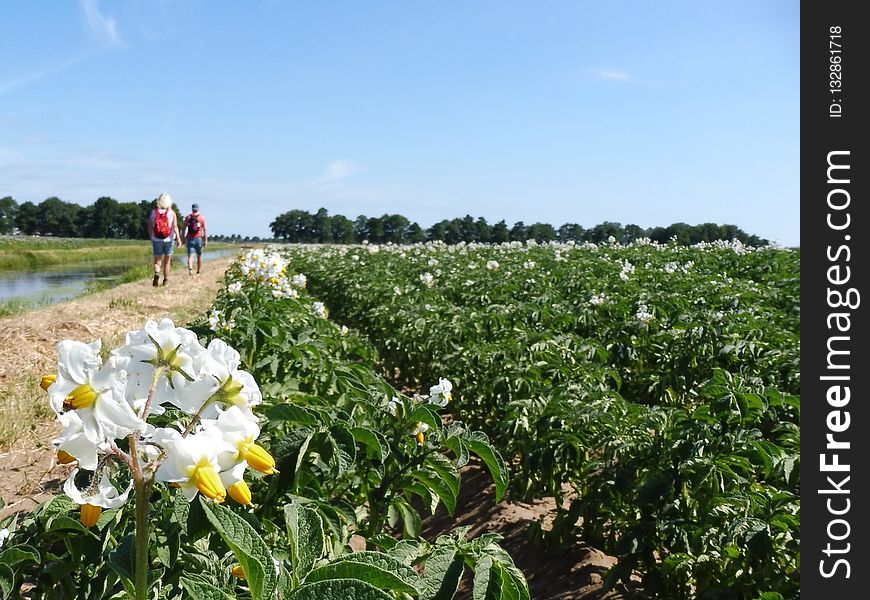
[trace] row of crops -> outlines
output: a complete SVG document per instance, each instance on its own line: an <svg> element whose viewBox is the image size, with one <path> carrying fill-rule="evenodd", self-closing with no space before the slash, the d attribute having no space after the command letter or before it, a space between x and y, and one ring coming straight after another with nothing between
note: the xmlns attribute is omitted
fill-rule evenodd
<svg viewBox="0 0 870 600"><path fill-rule="evenodd" d="M377 352L366 338L329 319L327 306L307 293L305 276L288 269L276 253L252 251L231 268L211 311L185 328L166 320L129 333L124 345L113 349L70 341L60 343L57 373L46 374L41 383L63 429L54 441L58 461L77 465L59 495L29 514L6 518L0 525L0 596L70 599L136 598L213 600L230 598L320 600L353 598L363 600L452 598L463 580L475 599L529 599L527 582L492 533L469 540L466 527L427 541L420 536L423 517L442 504L451 514L456 507L463 466L473 459L490 472L500 498L508 487L508 468L486 434L468 427L461 418L442 419L459 388L441 374L415 389L420 393L401 393L374 370ZM366 550L351 552L352 536L365 543Z"/></svg>
<svg viewBox="0 0 870 600"><path fill-rule="evenodd" d="M292 270L307 273L310 291L329 308L331 320L365 333L377 348L381 369L395 384L415 388L446 376L457 388L447 409L453 417L487 433L511 469L510 495L525 499L555 496L559 507L552 530L542 532L544 544L557 550L582 540L619 557L606 579L611 584L639 573L647 592L669 598L795 598L799 590L799 251L773 248L753 249L731 242L685 247L640 241L631 245L509 244L498 246L439 245L344 247L295 247L284 252Z"/></svg>

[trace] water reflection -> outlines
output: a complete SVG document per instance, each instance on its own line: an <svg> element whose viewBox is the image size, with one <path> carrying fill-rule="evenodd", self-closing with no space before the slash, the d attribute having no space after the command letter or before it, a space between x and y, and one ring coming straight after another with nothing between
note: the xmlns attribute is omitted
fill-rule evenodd
<svg viewBox="0 0 870 600"><path fill-rule="evenodd" d="M109 279L119 276L133 267L141 265L141 262L131 263L127 261L107 261L103 262L60 266L53 266L42 269L23 271L0 271L0 302L13 300L29 303L54 303L71 298L84 291L89 282L100 279ZM203 261L231 255L237 251L231 249L204 252ZM174 253L177 263L186 266L186 252Z"/></svg>

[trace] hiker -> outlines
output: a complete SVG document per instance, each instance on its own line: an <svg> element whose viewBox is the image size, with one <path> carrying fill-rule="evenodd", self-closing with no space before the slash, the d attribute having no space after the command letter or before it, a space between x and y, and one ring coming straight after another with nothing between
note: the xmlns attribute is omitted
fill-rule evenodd
<svg viewBox="0 0 870 600"><path fill-rule="evenodd" d="M192 212L184 218L184 224L185 236L187 247L187 261L189 276L193 276L193 253L196 252L197 262L197 268L196 272L198 276L201 271L203 249L207 244L207 236L205 219L199 211L199 205L195 202L192 206Z"/></svg>
<svg viewBox="0 0 870 600"><path fill-rule="evenodd" d="M163 193L156 199L156 207L151 211L148 222L148 232L152 243L154 272L152 283L154 287L158 286L161 270L163 271L163 286L168 285L173 247L181 245L181 237L179 232L176 214L172 207L172 200L169 194Z"/></svg>

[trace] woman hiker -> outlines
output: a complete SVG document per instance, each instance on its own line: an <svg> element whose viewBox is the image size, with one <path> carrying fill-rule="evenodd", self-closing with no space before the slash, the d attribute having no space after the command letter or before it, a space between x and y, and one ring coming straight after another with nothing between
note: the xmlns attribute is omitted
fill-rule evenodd
<svg viewBox="0 0 870 600"><path fill-rule="evenodd" d="M158 287L162 262L163 280L163 286L167 285L171 267L171 258L174 248L182 244L175 212L172 208L172 200L169 194L163 192L156 200L156 206L151 212L148 222L148 233L152 243L154 272L152 285Z"/></svg>

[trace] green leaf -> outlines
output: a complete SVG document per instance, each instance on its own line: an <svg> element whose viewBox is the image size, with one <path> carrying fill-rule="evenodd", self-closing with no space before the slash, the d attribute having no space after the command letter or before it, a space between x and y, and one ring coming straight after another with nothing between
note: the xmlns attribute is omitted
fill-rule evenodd
<svg viewBox="0 0 870 600"><path fill-rule="evenodd" d="M181 528L187 535L188 540L192 542L202 538L211 532L211 526L206 516L200 503L189 502L181 491L176 490L173 500L173 513Z"/></svg>
<svg viewBox="0 0 870 600"><path fill-rule="evenodd" d="M118 575L122 582L126 581L132 584L134 577L134 534L131 533L123 537L117 547L108 554L107 562L110 568Z"/></svg>
<svg viewBox="0 0 870 600"><path fill-rule="evenodd" d="M330 441L334 449L337 469L339 474L346 473L352 469L356 456L356 447L353 435L344 425L335 425L329 429Z"/></svg>
<svg viewBox="0 0 870 600"><path fill-rule="evenodd" d="M394 600L393 596L379 589L364 581L353 579L334 579L306 584L294 591L286 600Z"/></svg>
<svg viewBox="0 0 870 600"><path fill-rule="evenodd" d="M355 441L372 450L382 464L390 454L389 445L383 435L379 432L361 427L352 427L350 431Z"/></svg>
<svg viewBox="0 0 870 600"><path fill-rule="evenodd" d="M439 498L443 501L449 514L452 515L455 509L457 497L455 492L451 488L435 471L421 469L411 474L411 476L424 484L429 489L435 492Z"/></svg>
<svg viewBox="0 0 870 600"><path fill-rule="evenodd" d="M393 504L398 510L401 518L403 522L404 532L407 537L414 538L418 537L422 526L422 521L419 515L404 498L397 497L393 499Z"/></svg>
<svg viewBox="0 0 870 600"><path fill-rule="evenodd" d="M479 432L474 432L463 440L469 450L482 459L493 479L496 490L496 502L500 501L506 489L508 481L508 470L500 454L491 445L486 435Z"/></svg>
<svg viewBox="0 0 870 600"><path fill-rule="evenodd" d="M14 573L8 565L4 564L0 564L0 597L4 600L9 597L14 587Z"/></svg>
<svg viewBox="0 0 870 600"><path fill-rule="evenodd" d="M315 563L324 554L326 547L326 540L320 515L313 509L304 506L293 500L284 506L285 521L288 529L291 557L291 563L293 567L292 575L297 585L303 581Z"/></svg>
<svg viewBox="0 0 870 600"><path fill-rule="evenodd" d="M425 569L423 579L424 590L421 594L421 600L449 600L453 598L457 590L464 571L464 560L462 555L457 553L455 549L449 546L441 546L436 548L425 562Z"/></svg>
<svg viewBox="0 0 870 600"><path fill-rule="evenodd" d="M320 420L315 412L309 410L301 406L289 403L284 403L275 405L266 410L265 415L270 422L285 421L312 427L316 427L321 424Z"/></svg>
<svg viewBox="0 0 870 600"><path fill-rule="evenodd" d="M11 567L23 562L29 562L38 564L41 562L39 552L34 548L28 545L19 545L7 549L0 554L0 563L8 565Z"/></svg>
<svg viewBox="0 0 870 600"><path fill-rule="evenodd" d="M419 578L415 571L387 554L372 552L359 552L344 555L329 563L311 571L305 579L305 583L337 579L357 579L365 581L382 590L389 590L416 595L420 593L418 582Z"/></svg>
<svg viewBox="0 0 870 600"><path fill-rule="evenodd" d="M432 432L439 431L443 425L439 415L426 405L421 405L411 412L407 419L412 422L422 422L428 424Z"/></svg>
<svg viewBox="0 0 870 600"><path fill-rule="evenodd" d="M277 585L277 574L269 548L249 523L229 509L218 504L214 504L200 497L200 503L205 512L206 516L232 551L244 570L247 578L248 585L254 600L272 599Z"/></svg>
<svg viewBox="0 0 870 600"><path fill-rule="evenodd" d="M475 564L475 573L473 583L473 600L493 600L499 597L500 593L500 579L498 571L494 567L495 564L491 557L485 557Z"/></svg>
<svg viewBox="0 0 870 600"><path fill-rule="evenodd" d="M450 488L450 492L454 500L453 503L455 507L455 500L458 495L460 486L460 474L455 464L442 454L434 453L427 456L425 464L435 470L444 482ZM448 505L448 510L452 516L453 510Z"/></svg>
<svg viewBox="0 0 870 600"><path fill-rule="evenodd" d="M208 583L194 580L182 576L180 579L181 586L189 593L191 600L233 600L235 597Z"/></svg>

